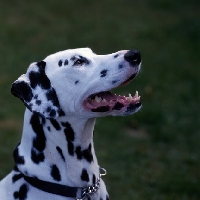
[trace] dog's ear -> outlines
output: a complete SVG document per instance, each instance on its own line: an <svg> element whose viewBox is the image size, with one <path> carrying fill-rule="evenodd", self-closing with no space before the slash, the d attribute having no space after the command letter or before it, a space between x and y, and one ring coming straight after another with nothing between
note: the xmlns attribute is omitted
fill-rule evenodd
<svg viewBox="0 0 200 200"><path fill-rule="evenodd" d="M21 99L27 108L31 111L38 114L43 116L43 117L51 119L53 118L54 119L58 117L60 112L60 107L56 92L51 83L49 79L45 73L45 69L46 63L47 62L41 61L40 62L34 63L30 65L26 73L26 74L21 75L12 85L11 89L11 93L15 96Z"/></svg>

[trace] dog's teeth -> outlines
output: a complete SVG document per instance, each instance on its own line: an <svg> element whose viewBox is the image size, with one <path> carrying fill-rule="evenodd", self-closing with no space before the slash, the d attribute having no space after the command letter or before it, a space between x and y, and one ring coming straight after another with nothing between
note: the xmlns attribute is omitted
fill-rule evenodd
<svg viewBox="0 0 200 200"><path fill-rule="evenodd" d="M113 105L114 103L113 99L112 101L111 99L109 102L110 105Z"/></svg>
<svg viewBox="0 0 200 200"><path fill-rule="evenodd" d="M132 102L132 98L128 98L128 102Z"/></svg>
<svg viewBox="0 0 200 200"><path fill-rule="evenodd" d="M138 92L137 90L134 97L138 97Z"/></svg>
<svg viewBox="0 0 200 200"><path fill-rule="evenodd" d="M131 102L133 98L132 97L130 93L129 92L129 97L127 98L128 102Z"/></svg>
<svg viewBox="0 0 200 200"><path fill-rule="evenodd" d="M142 97L138 96L133 99L136 103L136 101L140 101L140 98Z"/></svg>
<svg viewBox="0 0 200 200"><path fill-rule="evenodd" d="M99 103L101 101L101 97L95 96L95 102Z"/></svg>
<svg viewBox="0 0 200 200"><path fill-rule="evenodd" d="M134 96L133 99L134 100L136 100L138 97L138 91L136 91Z"/></svg>
<svg viewBox="0 0 200 200"><path fill-rule="evenodd" d="M106 102L107 102L105 98L101 101L105 103Z"/></svg>

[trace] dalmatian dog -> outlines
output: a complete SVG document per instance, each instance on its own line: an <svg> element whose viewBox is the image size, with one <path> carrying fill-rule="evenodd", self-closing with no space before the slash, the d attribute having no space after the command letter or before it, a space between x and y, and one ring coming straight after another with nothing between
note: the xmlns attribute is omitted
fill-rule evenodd
<svg viewBox="0 0 200 200"><path fill-rule="evenodd" d="M104 169L100 168L95 155L93 140L93 133L96 117L109 116L124 116L133 114L138 111L141 107L140 97L136 91L135 95L123 96L117 95L111 92L111 89L128 84L140 71L141 59L139 51L135 50L125 50L106 55L98 55L88 48L81 48L58 52L47 57L43 61L32 63L27 70L26 74L21 75L12 85L11 91L13 95L19 98L27 108L25 112L22 137L21 141L16 148L13 153L15 164L14 168L0 183L0 200L38 200L42 199L55 200L65 200L69 199L84 200L108 200L109 196L101 176L106 174Z"/></svg>

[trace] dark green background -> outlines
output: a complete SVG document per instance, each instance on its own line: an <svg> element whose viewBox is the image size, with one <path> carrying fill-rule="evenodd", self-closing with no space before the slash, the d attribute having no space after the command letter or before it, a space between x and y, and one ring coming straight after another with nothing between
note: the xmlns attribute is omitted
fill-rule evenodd
<svg viewBox="0 0 200 200"><path fill-rule="evenodd" d="M134 116L124 117L110 117L98 119L95 131L95 142L96 152L98 156L99 164L107 169L108 174L104 179L106 183L111 199L158 200L200 200L200 78L200 0L118 0L103 0L99 1L89 0L31 0L27 1L21 0L0 0L0 7L0 136L0 178L4 177L13 167L12 151L20 140L23 120L24 107L20 101L12 96L10 92L10 85L24 72L31 62L41 60L51 53L70 48L90 47L98 54L105 54L124 49L139 49L142 55L143 65L140 75L129 85L118 89L116 93L127 95L130 91L133 95L137 89L142 97L143 109Z"/></svg>

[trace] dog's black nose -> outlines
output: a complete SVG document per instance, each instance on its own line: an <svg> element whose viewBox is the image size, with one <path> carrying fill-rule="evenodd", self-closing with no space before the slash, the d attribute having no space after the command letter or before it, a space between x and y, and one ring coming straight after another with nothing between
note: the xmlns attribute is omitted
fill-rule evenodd
<svg viewBox="0 0 200 200"><path fill-rule="evenodd" d="M130 50L124 55L124 59L132 65L136 65L140 63L141 61L141 56L139 51L137 50Z"/></svg>

